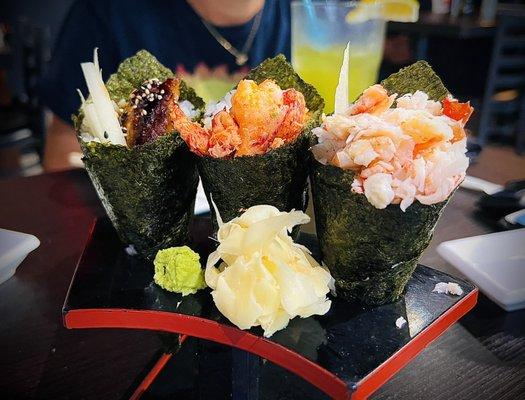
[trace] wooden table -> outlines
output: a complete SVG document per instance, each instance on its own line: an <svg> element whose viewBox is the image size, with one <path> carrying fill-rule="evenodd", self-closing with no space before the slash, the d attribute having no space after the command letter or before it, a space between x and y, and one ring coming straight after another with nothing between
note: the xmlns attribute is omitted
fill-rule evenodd
<svg viewBox="0 0 525 400"><path fill-rule="evenodd" d="M0 286L0 399L119 399L161 345L155 332L133 331L68 331L62 327L61 307L78 258L83 247L93 218L104 214L84 170L76 170L28 178L0 181L0 227L36 234L42 245L24 261L14 277ZM525 397L525 310L507 314L482 296L476 309L430 346L373 396L377 399L515 399ZM433 241L423 258L423 263L453 274L459 273L437 256L435 248L440 241L489 232L490 228L472 217L477 194L459 190L446 210L439 224ZM472 167L471 174L498 182L523 177L525 159L515 156L508 150L489 148L482 155L478 164Z"/></svg>

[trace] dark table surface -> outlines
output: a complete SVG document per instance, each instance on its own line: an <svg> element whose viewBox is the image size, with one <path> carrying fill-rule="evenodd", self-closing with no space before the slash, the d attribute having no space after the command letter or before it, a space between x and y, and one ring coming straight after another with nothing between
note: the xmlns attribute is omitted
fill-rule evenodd
<svg viewBox="0 0 525 400"><path fill-rule="evenodd" d="M76 170L27 178L0 181L0 227L35 234L42 243L21 265L14 277L0 286L0 399L119 399L161 346L157 333L144 331L92 330L81 331L67 330L62 326L61 309L76 263L87 239L89 227L95 217L104 214L84 170ZM374 399L516 399L525 397L525 311L506 313L482 296L478 306L424 351L374 395ZM440 258L435 251L436 244L446 240L489 232L492 228L472 216L477 195L460 189L451 201L438 225L433 242L422 259L422 263L452 274L459 275L457 271ZM514 156L511 151L487 149L470 172L474 175L495 181L521 177L525 159Z"/></svg>

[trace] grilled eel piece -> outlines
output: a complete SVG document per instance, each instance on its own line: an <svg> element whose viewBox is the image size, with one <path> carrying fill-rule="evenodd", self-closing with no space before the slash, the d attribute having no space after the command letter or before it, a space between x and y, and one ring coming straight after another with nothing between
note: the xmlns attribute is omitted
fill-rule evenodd
<svg viewBox="0 0 525 400"><path fill-rule="evenodd" d="M126 134L126 140L129 148L151 142L162 136L166 135L174 131L176 120L185 117L177 102L179 98L180 90L180 78L169 78L162 83L157 79L152 79L145 82L140 87L131 93L130 99L121 116L121 124Z"/></svg>

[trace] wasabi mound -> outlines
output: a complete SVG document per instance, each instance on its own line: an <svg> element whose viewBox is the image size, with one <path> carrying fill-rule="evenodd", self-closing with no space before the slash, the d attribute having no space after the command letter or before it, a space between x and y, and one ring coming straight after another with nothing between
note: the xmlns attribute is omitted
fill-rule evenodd
<svg viewBox="0 0 525 400"><path fill-rule="evenodd" d="M162 250L158 252L154 260L154 266L155 270L154 279L155 283L164 289L173 292L180 293L184 296L195 293L199 290L205 288L204 273L199 262L200 256L186 245L181 247L174 247Z"/></svg>

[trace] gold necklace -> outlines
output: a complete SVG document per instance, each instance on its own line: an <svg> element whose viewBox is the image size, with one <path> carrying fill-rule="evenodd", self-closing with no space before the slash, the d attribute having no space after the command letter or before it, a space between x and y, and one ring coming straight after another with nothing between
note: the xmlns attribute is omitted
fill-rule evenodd
<svg viewBox="0 0 525 400"><path fill-rule="evenodd" d="M222 36L214 26L210 24L202 18L201 19L203 24L219 44L234 57L237 65L242 66L247 62L249 58L248 53L253 43L255 37L260 25L263 10L261 10L256 16L253 22L251 29L242 49L240 51L233 46L229 41Z"/></svg>

